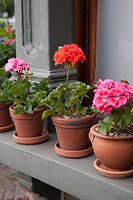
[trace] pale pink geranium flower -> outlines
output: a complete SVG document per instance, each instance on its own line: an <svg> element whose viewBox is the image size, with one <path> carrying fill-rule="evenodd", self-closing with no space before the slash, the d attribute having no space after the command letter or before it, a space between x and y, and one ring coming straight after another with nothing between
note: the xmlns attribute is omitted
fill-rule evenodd
<svg viewBox="0 0 133 200"><path fill-rule="evenodd" d="M19 58L13 58L9 59L7 64L5 66L5 70L8 71L12 71L20 73L24 72L22 71L24 70L29 70L30 64L24 61L23 59Z"/></svg>
<svg viewBox="0 0 133 200"><path fill-rule="evenodd" d="M5 66L5 71L9 72L12 71L12 65L9 63L8 62Z"/></svg>

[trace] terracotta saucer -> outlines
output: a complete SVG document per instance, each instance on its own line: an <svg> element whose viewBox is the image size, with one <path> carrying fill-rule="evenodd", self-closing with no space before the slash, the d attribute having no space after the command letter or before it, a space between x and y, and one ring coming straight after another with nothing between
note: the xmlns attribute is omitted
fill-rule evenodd
<svg viewBox="0 0 133 200"><path fill-rule="evenodd" d="M0 127L0 133L2 133L7 131L13 128L14 126L14 124L12 123L8 125L3 127Z"/></svg>
<svg viewBox="0 0 133 200"><path fill-rule="evenodd" d="M104 176L111 178L117 179L118 178L126 178L132 176L133 176L133 169L132 169L125 171L115 171L108 168L104 165L97 159L94 161L94 166L95 168L98 172L99 173Z"/></svg>
<svg viewBox="0 0 133 200"><path fill-rule="evenodd" d="M78 158L85 157L92 154L93 152L93 150L92 146L86 149L81 150L77 151L65 150L61 149L58 142L55 144L55 151L58 155L69 158Z"/></svg>
<svg viewBox="0 0 133 200"><path fill-rule="evenodd" d="M41 136L33 137L19 137L17 136L17 132L14 132L13 135L13 139L16 143L23 144L36 144L41 143L47 141L49 137L48 132L46 129L44 129L42 135Z"/></svg>

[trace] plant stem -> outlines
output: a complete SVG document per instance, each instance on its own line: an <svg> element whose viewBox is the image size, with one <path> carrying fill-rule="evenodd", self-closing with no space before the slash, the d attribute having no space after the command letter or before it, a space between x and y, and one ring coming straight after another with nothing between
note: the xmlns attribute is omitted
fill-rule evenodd
<svg viewBox="0 0 133 200"><path fill-rule="evenodd" d="M26 80L28 89L27 87L27 93L30 94L30 90L29 81L29 75L28 71L29 73L28 69L26 73Z"/></svg>
<svg viewBox="0 0 133 200"><path fill-rule="evenodd" d="M69 68L68 66L67 71L66 84L66 88L68 88L68 83L70 70L70 66Z"/></svg>

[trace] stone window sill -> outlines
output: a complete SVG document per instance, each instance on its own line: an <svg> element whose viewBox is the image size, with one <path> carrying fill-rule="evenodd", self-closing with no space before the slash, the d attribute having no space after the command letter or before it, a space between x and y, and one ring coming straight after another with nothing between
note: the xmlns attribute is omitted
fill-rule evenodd
<svg viewBox="0 0 133 200"><path fill-rule="evenodd" d="M107 200L133 200L133 177L124 179L110 179L102 176L97 173L93 167L93 162L95 158L94 155L89 157L77 159L70 159L61 157L55 154L54 149L54 145L56 140L56 136L54 134L50 134L50 139L45 143L34 145L20 145L16 143L12 140L12 135L13 131L9 131L0 135L0 162L4 163L11 167L28 175L48 184L61 190L65 192L75 196L83 200L94 200L98 199Z"/></svg>

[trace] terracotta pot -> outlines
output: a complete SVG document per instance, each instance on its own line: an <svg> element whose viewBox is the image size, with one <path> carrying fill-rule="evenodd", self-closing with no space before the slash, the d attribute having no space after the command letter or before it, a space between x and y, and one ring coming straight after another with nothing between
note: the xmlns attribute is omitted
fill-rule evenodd
<svg viewBox="0 0 133 200"><path fill-rule="evenodd" d="M4 104L0 103L0 127L4 127L10 124L11 124L11 119L9 111L9 106L11 105L7 104Z"/></svg>
<svg viewBox="0 0 133 200"><path fill-rule="evenodd" d="M87 148L90 146L90 142L88 138L88 132L90 128L93 118L94 120L95 114L91 114L93 115L88 115L82 118L74 118L72 119L66 118L52 117L53 125L54 123L55 127L59 144L60 148L66 150L74 150L72 151L78 150L82 150Z"/></svg>
<svg viewBox="0 0 133 200"><path fill-rule="evenodd" d="M22 137L36 137L42 135L43 129L43 120L41 119L42 113L44 110L44 108L41 108L33 112L35 113L31 114L21 114L15 115L13 110L13 106L12 106L8 109L10 110L10 114L13 120L16 130L17 136Z"/></svg>
<svg viewBox="0 0 133 200"><path fill-rule="evenodd" d="M89 135L90 140L92 143L93 149L95 154L97 158L103 165L112 170L117 171L123 171L131 169L133 166L133 135L131 136L119 136L111 137L102 135L97 132L96 131L96 127L97 129L98 125L95 125L91 127Z"/></svg>

